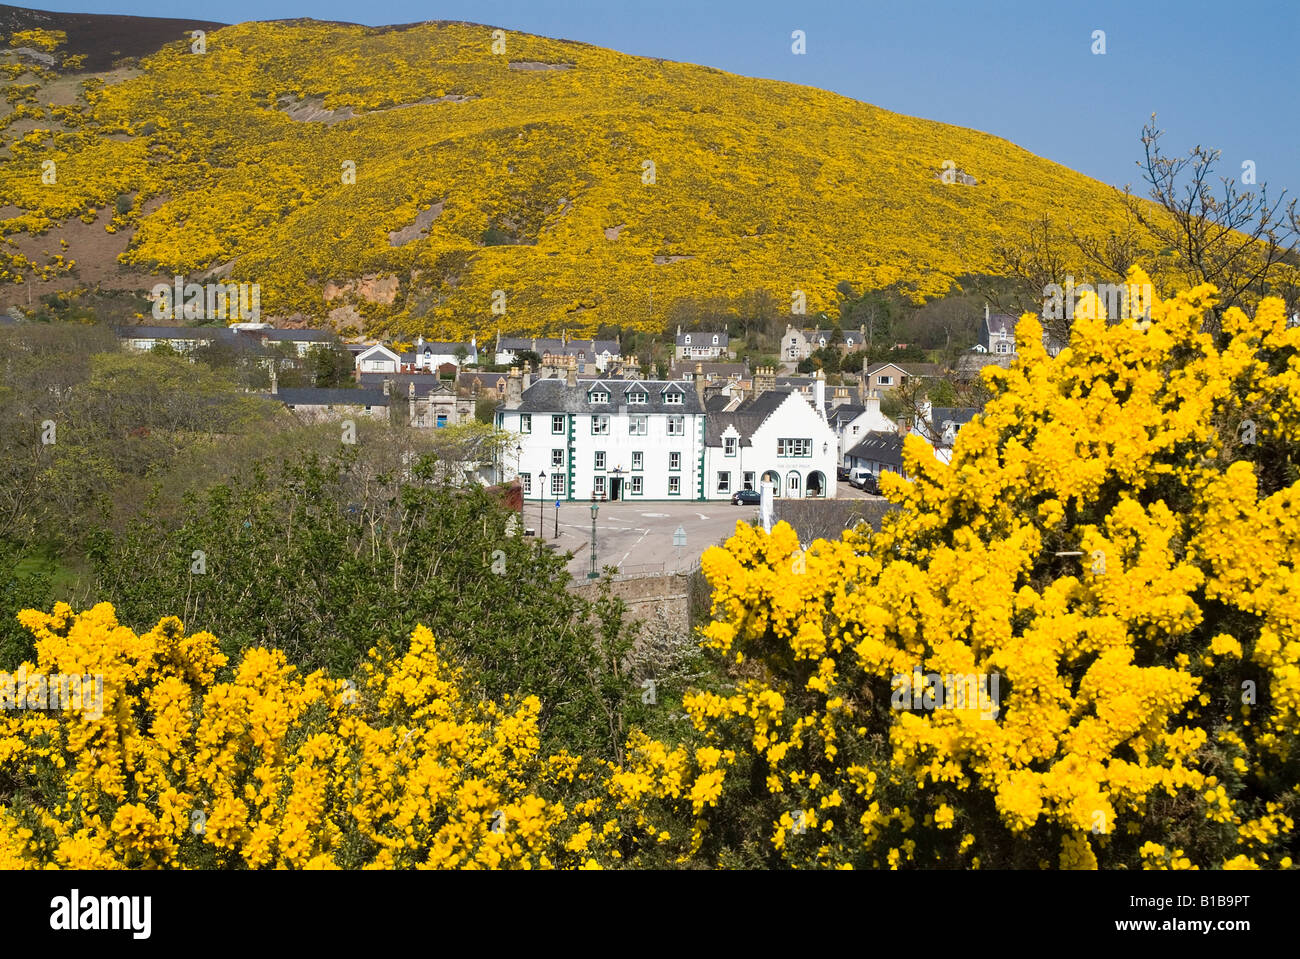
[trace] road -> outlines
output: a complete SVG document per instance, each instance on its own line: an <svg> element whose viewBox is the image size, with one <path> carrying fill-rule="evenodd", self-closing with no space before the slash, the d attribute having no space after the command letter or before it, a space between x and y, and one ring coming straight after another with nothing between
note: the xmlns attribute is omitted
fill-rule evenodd
<svg viewBox="0 0 1300 959"><path fill-rule="evenodd" d="M627 571L642 567L661 567L668 572L692 568L707 547L719 544L734 534L737 521L757 522L758 506L732 506L728 501L688 502L622 502L600 503L596 523L597 571L610 564ZM591 514L589 502L562 502L558 511L558 540L555 535L557 517L553 499L542 503L544 524L541 530L543 541L556 543L559 552L574 551L568 570L575 579L584 579L590 569ZM526 528L538 528L538 501L534 499L525 503L523 517ZM840 482L838 492L840 498L875 499ZM685 546L674 547L674 534L679 527L685 531Z"/></svg>

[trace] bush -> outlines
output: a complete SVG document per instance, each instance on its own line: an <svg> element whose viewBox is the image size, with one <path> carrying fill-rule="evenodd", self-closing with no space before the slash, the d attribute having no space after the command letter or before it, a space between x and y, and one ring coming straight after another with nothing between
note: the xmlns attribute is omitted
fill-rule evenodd
<svg viewBox="0 0 1300 959"><path fill-rule="evenodd" d="M1069 351L1048 359L1035 318L1021 319L1017 341L1028 345L1013 368L985 373L994 398L960 434L949 466L915 436L904 447L908 480L886 473L883 492L896 505L879 530L816 542L804 553L792 528L779 523L769 535L749 526L703 556L717 617L703 631L714 651L731 662L736 686L688 695L683 705L706 741L676 774L698 786L686 795L664 790L650 746L632 755L663 818L698 817L689 851L707 861L741 865L925 867L1289 868L1300 779L1300 644L1296 640L1294 556L1300 543L1300 372L1300 329L1289 326L1282 301L1265 300L1252 320L1235 308L1226 312L1222 344L1201 330L1214 290L1206 285L1152 306L1149 326L1132 314L1107 323L1093 297L1074 327ZM972 677L968 698L926 693L926 674Z"/></svg>

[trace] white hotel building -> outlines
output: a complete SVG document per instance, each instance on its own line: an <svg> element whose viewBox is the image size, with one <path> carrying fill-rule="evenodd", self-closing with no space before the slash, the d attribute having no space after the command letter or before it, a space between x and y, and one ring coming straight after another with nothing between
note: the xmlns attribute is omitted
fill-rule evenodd
<svg viewBox="0 0 1300 959"><path fill-rule="evenodd" d="M506 401L496 412L496 426L516 435L520 453L505 457L520 480L525 498L580 500L727 500L741 488L757 489L762 478L774 482L778 497L835 496L836 436L812 402L796 392L770 391L742 401L726 396L710 396L708 411L703 398L704 382L578 378L572 365L566 377L538 379L524 390L522 376L514 370L507 379ZM817 389L817 399L824 402L824 389Z"/></svg>

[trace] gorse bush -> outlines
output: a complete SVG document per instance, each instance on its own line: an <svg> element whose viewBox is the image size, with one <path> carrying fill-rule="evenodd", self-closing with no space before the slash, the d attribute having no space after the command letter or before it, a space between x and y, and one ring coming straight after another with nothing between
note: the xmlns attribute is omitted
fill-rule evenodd
<svg viewBox="0 0 1300 959"><path fill-rule="evenodd" d="M1107 321L1094 297L1075 326L1069 349L1049 360L1035 318L1022 318L1017 341L1028 345L1015 367L987 375L995 398L959 436L951 466L913 437L904 446L908 480L887 475L883 491L899 508L886 516L881 531L814 543L805 556L792 529L779 524L769 536L742 524L735 538L703 556L717 618L703 631L712 647L732 660L740 681L734 691L700 691L684 704L708 744L679 775L716 774L699 821L694 842L713 860L810 866L1161 867L1289 867L1298 790L1296 737L1300 727L1300 580L1294 566L1300 523L1297 453L1300 449L1300 328L1289 326L1280 300L1265 300L1253 319L1230 309L1220 345L1200 330L1215 290L1203 286L1151 306L1149 323L1130 315ZM989 719L974 701L929 710L895 698L899 677L921 674L998 676L999 710ZM655 763L646 764L640 788L662 796Z"/></svg>

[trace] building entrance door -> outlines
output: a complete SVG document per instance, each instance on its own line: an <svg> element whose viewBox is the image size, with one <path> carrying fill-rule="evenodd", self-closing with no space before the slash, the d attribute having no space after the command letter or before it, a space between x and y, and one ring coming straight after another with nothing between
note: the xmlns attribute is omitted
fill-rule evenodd
<svg viewBox="0 0 1300 959"><path fill-rule="evenodd" d="M617 501L621 499L622 486L623 480L617 477L611 477L609 481L610 485L610 501Z"/></svg>

